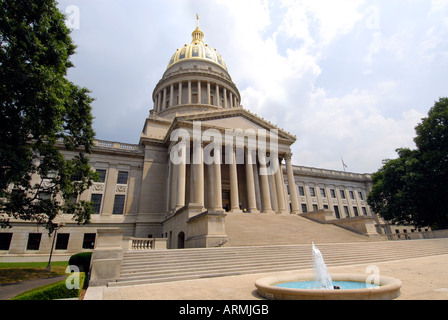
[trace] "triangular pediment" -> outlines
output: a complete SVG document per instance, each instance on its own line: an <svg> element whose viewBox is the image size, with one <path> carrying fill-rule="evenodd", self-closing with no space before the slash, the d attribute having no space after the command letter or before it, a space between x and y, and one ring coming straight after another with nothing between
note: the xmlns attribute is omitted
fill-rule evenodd
<svg viewBox="0 0 448 320"><path fill-rule="evenodd" d="M220 129L231 129L236 130L240 129L244 131L251 128L257 132L260 128L270 132L275 132L272 130L276 130L279 139L289 140L292 144L296 139L296 137L271 123L244 109L231 109L229 110L218 111L192 115L178 116L174 122L180 123L184 123L188 122L191 123L200 121L204 127L212 127Z"/></svg>

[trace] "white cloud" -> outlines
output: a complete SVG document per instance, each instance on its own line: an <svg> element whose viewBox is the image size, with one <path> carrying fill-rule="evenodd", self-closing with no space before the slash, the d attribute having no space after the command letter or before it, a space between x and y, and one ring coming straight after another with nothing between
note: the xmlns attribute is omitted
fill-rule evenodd
<svg viewBox="0 0 448 320"><path fill-rule="evenodd" d="M358 12L358 7L364 2L361 0L347 0L339 1L317 0L296 1L292 0L283 0L282 3L287 9L284 19L279 28L279 32L285 32L289 37L303 39L306 47L320 46L326 46L336 39L340 36L348 33L362 17L362 14Z"/></svg>
<svg viewBox="0 0 448 320"><path fill-rule="evenodd" d="M372 172L379 168L382 159L394 156L395 148L412 146L415 126L438 97L446 95L447 79L444 73L448 59L437 59L447 56L448 0L432 0L430 9L423 1L415 1L411 7L395 2L370 4L362 0L309 0L299 1L291 0L273 1L269 0L163 1L96 1L78 0L81 11L81 29L73 33L79 52L74 58L77 68L70 73L75 83L89 87L97 99L94 104L95 124L98 138L130 142L137 142L144 119L152 106L151 94L173 52L191 39L190 34L195 26L195 13L199 12L206 42L220 52L227 64L230 74L240 91L244 107L297 136L298 140L293 146L294 164L342 170L339 157L343 156L351 171ZM69 0L62 0L62 7L73 2Z"/></svg>

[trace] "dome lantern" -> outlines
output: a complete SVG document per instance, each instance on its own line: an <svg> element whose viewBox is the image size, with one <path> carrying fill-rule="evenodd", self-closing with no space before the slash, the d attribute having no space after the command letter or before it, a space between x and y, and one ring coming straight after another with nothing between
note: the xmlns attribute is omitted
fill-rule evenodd
<svg viewBox="0 0 448 320"><path fill-rule="evenodd" d="M204 33L200 30L199 25L199 16L200 15L196 14L197 22L197 26L195 30L192 33L193 40L192 43L198 44L199 42L203 42Z"/></svg>
<svg viewBox="0 0 448 320"><path fill-rule="evenodd" d="M196 29L192 33L192 41L189 45L186 44L182 47L176 50L168 64L167 69L179 62L189 60L205 60L217 64L227 72L228 71L225 63L220 54L214 49L208 45L204 43L204 35L203 31L199 27L199 14L196 15L197 21L197 25Z"/></svg>

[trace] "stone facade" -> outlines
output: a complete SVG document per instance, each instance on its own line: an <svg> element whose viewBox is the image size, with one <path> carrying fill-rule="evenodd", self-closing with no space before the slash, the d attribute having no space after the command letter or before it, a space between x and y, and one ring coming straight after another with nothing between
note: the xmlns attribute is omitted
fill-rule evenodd
<svg viewBox="0 0 448 320"><path fill-rule="evenodd" d="M193 33L193 42L177 50L153 93L154 106L144 124L138 145L96 140L90 159L91 168L101 173L103 181L96 183L82 195L80 200L92 201L96 212L88 225L78 226L67 214L62 214L54 221L64 225L57 233L53 259L64 259L73 253L92 250L99 230L120 230L120 236L141 245L152 246L146 239L157 239L158 246L172 248L220 246L226 242L225 213L301 214L313 219L329 221L355 231L371 235L383 231L380 222L365 201L371 186L371 177L367 174L358 174L299 166L291 164L291 145L296 141L296 137L245 109L240 104L240 94L219 54L203 42L203 34L198 27ZM21 259L46 260L53 240L42 227L20 221L12 221L13 228L1 230L0 261L16 261ZM72 157L76 154L66 151L60 148L66 157ZM173 155L180 156L181 163L173 163ZM274 169L272 174L264 174L269 169Z"/></svg>

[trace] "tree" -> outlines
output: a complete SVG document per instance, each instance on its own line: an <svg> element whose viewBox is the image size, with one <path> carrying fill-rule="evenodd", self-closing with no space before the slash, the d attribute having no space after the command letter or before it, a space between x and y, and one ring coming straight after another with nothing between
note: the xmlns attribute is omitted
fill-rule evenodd
<svg viewBox="0 0 448 320"><path fill-rule="evenodd" d="M73 66L69 59L75 52L75 47L70 36L70 31L65 24L65 17L58 9L54 0L0 0L0 194L0 227L9 227L11 218L35 222L46 227L51 235L55 227L53 221L60 212L70 213L78 223L88 223L92 210L91 203L72 201L92 184L95 175L90 169L85 153L90 153L95 133L92 128L91 98L87 89L75 85L66 78L67 69ZM63 148L79 153L72 159L65 159L61 152Z"/></svg>
<svg viewBox="0 0 448 320"><path fill-rule="evenodd" d="M448 228L448 207L445 202L448 196L448 98L440 98L430 110L427 117L415 128L417 135L414 140L417 146L417 150L403 149L397 149L398 159L384 160L382 168L372 175L373 185L372 189L368 196L368 202L372 209L386 220L395 223L406 225L412 225L416 227L425 227L429 226L435 229L441 229Z"/></svg>

